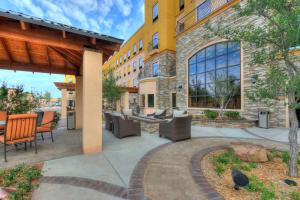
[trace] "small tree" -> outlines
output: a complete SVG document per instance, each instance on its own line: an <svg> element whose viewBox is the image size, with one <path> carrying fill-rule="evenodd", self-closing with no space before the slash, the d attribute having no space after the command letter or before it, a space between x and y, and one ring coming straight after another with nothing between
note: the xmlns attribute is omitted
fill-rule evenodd
<svg viewBox="0 0 300 200"><path fill-rule="evenodd" d="M290 52L293 48L300 44L300 0L249 0L243 1L235 7L238 14L237 17L241 21L247 21L250 17L258 19L258 24L248 24L237 27L233 25L226 27L227 22L221 19L217 26L207 25L207 29L216 36L230 40L241 41L251 46L253 50L251 58L251 65L260 65L268 69L268 73L261 77L257 77L252 89L247 92L249 98L255 101L271 102L281 97L287 97L289 110L289 122L290 126L289 135L290 150L289 153L290 157L289 164L289 176L298 177L297 159L298 155L297 132L298 128L298 121L296 115L296 109L300 107L299 101L300 99L300 85L299 62L296 62L297 58Z"/></svg>
<svg viewBox="0 0 300 200"><path fill-rule="evenodd" d="M235 79L234 77L228 76L227 77L227 73L218 73L216 76L215 73L211 73L210 76L211 76L211 80L213 80L212 88L209 88L214 91L213 97L214 96L217 102L217 103L220 107L220 110L219 115L222 119L224 116L224 111L227 107L233 96L234 97L235 96L239 89L239 86L236 85L234 81Z"/></svg>
<svg viewBox="0 0 300 200"><path fill-rule="evenodd" d="M24 92L23 86L20 85L14 88L10 89L8 88L6 83L3 82L1 86L0 87L0 110L6 111L10 114L19 114L26 113L33 110L36 106L36 99L34 94L26 92Z"/></svg>
<svg viewBox="0 0 300 200"><path fill-rule="evenodd" d="M110 107L112 110L116 108L116 101L120 99L123 93L125 92L124 89L116 85L116 81L114 77L112 72L110 71L107 77L103 81L103 96L107 101L110 105Z"/></svg>
<svg viewBox="0 0 300 200"><path fill-rule="evenodd" d="M44 98L46 102L49 103L51 99L51 93L48 91L46 91L43 96L43 100Z"/></svg>

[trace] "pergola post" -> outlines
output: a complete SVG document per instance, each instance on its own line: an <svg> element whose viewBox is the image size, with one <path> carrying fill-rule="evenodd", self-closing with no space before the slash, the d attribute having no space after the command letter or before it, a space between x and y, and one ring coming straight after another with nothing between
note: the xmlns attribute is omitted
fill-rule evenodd
<svg viewBox="0 0 300 200"><path fill-rule="evenodd" d="M102 150L102 70L102 61L103 57L102 52L94 50L89 49L85 49L83 55L83 67L82 71L83 77L83 94L82 98L83 108L83 151L85 154L101 152Z"/></svg>
<svg viewBox="0 0 300 200"><path fill-rule="evenodd" d="M75 96L75 103L76 121L76 129L82 129L83 111L83 80L81 76L76 76Z"/></svg>
<svg viewBox="0 0 300 200"><path fill-rule="evenodd" d="M68 94L67 89L61 89L61 96L62 94L61 101L61 118L66 118L67 114L67 100Z"/></svg>

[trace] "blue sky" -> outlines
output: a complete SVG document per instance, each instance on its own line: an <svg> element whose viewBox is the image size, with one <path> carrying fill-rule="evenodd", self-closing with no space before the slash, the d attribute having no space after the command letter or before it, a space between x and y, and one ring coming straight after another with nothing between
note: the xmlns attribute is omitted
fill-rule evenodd
<svg viewBox="0 0 300 200"><path fill-rule="evenodd" d="M0 9L18 11L33 16L42 18L93 31L127 40L144 22L144 0L0 0ZM10 87L11 86L19 84L23 84L26 90L31 91L50 91L53 97L60 97L60 92L53 86L53 82L58 81L63 81L64 77L60 75L54 75L23 72L17 72L0 70L0 81L6 81Z"/></svg>

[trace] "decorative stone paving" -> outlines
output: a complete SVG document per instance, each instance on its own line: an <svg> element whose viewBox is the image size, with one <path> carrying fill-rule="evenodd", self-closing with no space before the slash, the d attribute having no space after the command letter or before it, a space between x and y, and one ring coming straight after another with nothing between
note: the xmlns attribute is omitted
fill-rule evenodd
<svg viewBox="0 0 300 200"><path fill-rule="evenodd" d="M127 189L123 187L108 183L101 181L94 180L85 178L73 177L56 176L52 176L50 177L43 177L40 179L40 183L57 184L61 184L74 186L81 187L94 190L100 192L107 194L124 199L127 199Z"/></svg>
<svg viewBox="0 0 300 200"><path fill-rule="evenodd" d="M123 199L136 200L171 200L175 199L204 200L224 200L206 180L202 172L200 161L205 155L211 151L226 147L232 142L248 142L265 145L269 148L276 147L280 149L286 149L289 147L281 143L276 143L266 140L247 139L227 138L195 138L193 139L176 143L168 143L160 146L149 151L139 162L132 173L128 189L124 187L101 181L83 178L73 177L45 177L41 178L41 183L56 184L62 184L91 189L106 194Z"/></svg>

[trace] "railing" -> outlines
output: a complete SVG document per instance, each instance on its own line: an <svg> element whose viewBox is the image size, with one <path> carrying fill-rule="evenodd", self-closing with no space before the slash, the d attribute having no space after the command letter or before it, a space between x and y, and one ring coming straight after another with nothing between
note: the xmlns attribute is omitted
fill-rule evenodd
<svg viewBox="0 0 300 200"><path fill-rule="evenodd" d="M213 12L219 9L226 4L227 4L234 0L207 0L205 1L197 7L181 18L177 21L176 29L177 33L177 34L182 32L186 30L192 26L199 21L203 20L205 18L211 14Z"/></svg>

